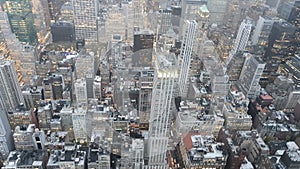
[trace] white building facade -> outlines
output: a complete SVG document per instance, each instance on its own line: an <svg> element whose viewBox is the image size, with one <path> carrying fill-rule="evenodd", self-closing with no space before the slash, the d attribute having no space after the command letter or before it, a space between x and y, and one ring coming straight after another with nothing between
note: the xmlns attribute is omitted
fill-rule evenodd
<svg viewBox="0 0 300 169"><path fill-rule="evenodd" d="M72 1L74 8L74 19L75 31L76 39L85 39L87 43L88 42L96 42L98 41L97 26L97 19L98 5L98 1L96 0L74 0Z"/></svg>
<svg viewBox="0 0 300 169"><path fill-rule="evenodd" d="M148 168L167 168L166 154L167 150L169 137L171 118L171 113L173 105L173 100L175 89L176 82L178 78L177 63L176 59L174 54L166 54L168 55L159 54L156 59L155 67L154 84L152 95L151 111L150 118L149 130L148 149L148 157L149 159Z"/></svg>
<svg viewBox="0 0 300 169"><path fill-rule="evenodd" d="M189 76L191 63L192 57L193 48L194 44L195 36L197 28L197 22L193 20L194 21L188 21L188 19L185 23L184 36L183 41L181 46L180 61L180 65L181 63L179 78L178 82L179 86L179 95L183 97L186 97L188 89L188 78Z"/></svg>
<svg viewBox="0 0 300 169"><path fill-rule="evenodd" d="M233 48L230 52L229 56L228 63L235 54L240 51L244 51L245 50L248 43L251 31L252 24L250 19L244 19L240 25L235 41L234 47Z"/></svg>
<svg viewBox="0 0 300 169"><path fill-rule="evenodd" d="M14 61L10 60L4 60L4 58L0 58L0 110L4 110L6 113L10 111L14 111L20 103L24 103L24 99L18 82L18 78L14 65Z"/></svg>
<svg viewBox="0 0 300 169"><path fill-rule="evenodd" d="M255 99L258 95L260 91L261 88L259 83L261 75L262 75L265 65L266 64L259 60L261 59L250 54L248 54L243 66L240 76L239 80L242 88L245 94L248 98L252 98Z"/></svg>

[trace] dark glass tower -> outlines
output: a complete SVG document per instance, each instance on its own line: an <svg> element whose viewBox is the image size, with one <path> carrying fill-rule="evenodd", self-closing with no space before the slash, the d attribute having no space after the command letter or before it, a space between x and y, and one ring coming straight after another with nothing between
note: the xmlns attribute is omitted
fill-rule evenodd
<svg viewBox="0 0 300 169"><path fill-rule="evenodd" d="M5 12L7 12L12 31L12 32L16 34L17 38L22 42L28 42L31 44L35 44L37 41L37 33L34 26L34 17L32 11L31 1L27 0L6 0L4 4L4 8Z"/></svg>

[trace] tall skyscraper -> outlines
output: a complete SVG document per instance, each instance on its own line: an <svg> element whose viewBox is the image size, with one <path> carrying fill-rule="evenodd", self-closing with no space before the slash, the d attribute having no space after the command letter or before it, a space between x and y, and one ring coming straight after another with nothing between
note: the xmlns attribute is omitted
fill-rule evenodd
<svg viewBox="0 0 300 169"><path fill-rule="evenodd" d="M140 125L143 125L144 128L147 129L149 125L149 121L151 108L151 99L153 87L154 71L154 70L149 69L151 70L145 70L141 71L141 74L139 78L139 83L140 89L139 93L138 106L138 110L140 118Z"/></svg>
<svg viewBox="0 0 300 169"><path fill-rule="evenodd" d="M13 33L15 33L18 39L22 42L27 42L33 44L37 43L37 34L34 24L34 16L32 12L32 8L31 3L29 0L22 0L18 1L12 0L8 0L3 4L5 12L7 12Z"/></svg>
<svg viewBox="0 0 300 169"><path fill-rule="evenodd" d="M199 14L200 9L202 6L207 4L207 0L183 0L182 3L181 17L180 24L180 28L182 28L178 31L180 31L180 37L181 39L184 35L184 31L183 33L182 29L184 26L185 20L197 20L197 18Z"/></svg>
<svg viewBox="0 0 300 169"><path fill-rule="evenodd" d="M196 21L188 21L188 19L185 23L184 30L184 35L181 47L181 51L179 60L181 65L179 76L179 82L178 80L179 90L179 95L185 98L188 90L188 81L189 73L192 57L193 48L194 44L196 31L198 26Z"/></svg>
<svg viewBox="0 0 300 169"><path fill-rule="evenodd" d="M76 98L76 102L78 106L85 105L87 105L88 98L87 93L87 85L85 79L77 79L74 85L75 94Z"/></svg>
<svg viewBox="0 0 300 169"><path fill-rule="evenodd" d="M294 54L296 50L297 45L294 43L296 38L295 33L297 29L295 26L285 21L281 21L283 22L276 22L274 23L269 36L268 41L268 45L265 53L263 59L266 63L266 64L263 77L261 81L261 85L264 86L269 83L273 82L274 80L278 75L278 69L280 65L281 64L291 58Z"/></svg>
<svg viewBox="0 0 300 169"><path fill-rule="evenodd" d="M8 46L7 39L11 34L12 36L11 28L8 20L7 13L3 12L2 8L0 6L0 52L1 50L0 54L1 56L8 57L9 55L9 50Z"/></svg>
<svg viewBox="0 0 300 169"><path fill-rule="evenodd" d="M150 118L149 132L148 149L148 156L149 160L148 164L149 168L167 168L166 154L168 145L168 138L170 130L171 114L172 109L173 105L173 99L175 90L176 82L178 78L178 70L177 61L174 54L166 54L158 53L156 57L155 67L154 84L152 95L151 111Z"/></svg>
<svg viewBox="0 0 300 169"><path fill-rule="evenodd" d="M250 35L251 31L251 27L252 25L250 20L246 19L244 19L239 28L235 42L234 49L233 47L233 52L234 54L239 51L244 51L246 48Z"/></svg>
<svg viewBox="0 0 300 169"><path fill-rule="evenodd" d="M95 58L93 53L89 53L91 54L81 54L77 57L75 65L75 71L76 77L77 79L81 79L78 84L80 86L84 85L87 98L93 98L94 96L93 89L93 85L95 76L97 61ZM77 82L76 83L77 85Z"/></svg>
<svg viewBox="0 0 300 169"><path fill-rule="evenodd" d="M5 58L0 58L0 156L6 157L9 153L9 151L13 149L14 147L13 143L11 130L7 115L8 112L13 112L17 106L21 103L25 103L19 86L16 72L14 66L13 61L5 60L3 59Z"/></svg>
<svg viewBox="0 0 300 169"><path fill-rule="evenodd" d="M21 103L24 103L24 101L19 84L15 68L14 67L14 62L10 60L4 60L4 58L0 58L0 110L4 110L6 112L14 111Z"/></svg>
<svg viewBox="0 0 300 169"><path fill-rule="evenodd" d="M234 46L229 55L229 57L227 63L228 63L235 54L240 51L244 51L245 50L248 43L249 37L250 37L251 29L252 25L251 20L247 19L244 19L240 26L236 37Z"/></svg>
<svg viewBox="0 0 300 169"><path fill-rule="evenodd" d="M172 25L171 21L172 15L172 10L169 8L164 9L160 10L160 18L159 18L160 20L158 30L159 28L158 33L161 34L166 34L166 32L170 29Z"/></svg>
<svg viewBox="0 0 300 169"><path fill-rule="evenodd" d="M215 97L225 97L228 93L230 85L229 82L229 77L226 73L226 72L225 68L221 65L217 65L217 66L214 70L211 75L211 87L212 93L213 93Z"/></svg>
<svg viewBox="0 0 300 169"><path fill-rule="evenodd" d="M0 158L3 159L9 155L9 153L14 147L11 129L10 126L7 116L6 112L1 109L0 110ZM1 99L0 101L1 103Z"/></svg>
<svg viewBox="0 0 300 169"><path fill-rule="evenodd" d="M300 86L300 56L299 54L295 54L294 56L283 65L282 72L287 75L285 76L291 77L291 78L294 82L295 84Z"/></svg>
<svg viewBox="0 0 300 169"><path fill-rule="evenodd" d="M299 52L300 48L300 0L294 0L288 2L282 1L279 7L278 8L278 13L279 17L281 17L293 25L297 28L296 33L296 44L295 46Z"/></svg>
<svg viewBox="0 0 300 169"><path fill-rule="evenodd" d="M281 0L281 2L277 9L278 15L281 19L282 18L298 27L300 26L299 20L300 12L299 10L300 6L300 1L298 0L289 1L285 1Z"/></svg>
<svg viewBox="0 0 300 169"><path fill-rule="evenodd" d="M75 28L73 23L72 22L62 21L57 21L57 22L51 25L51 30L53 42L68 41L72 42L73 41L75 40Z"/></svg>
<svg viewBox="0 0 300 169"><path fill-rule="evenodd" d="M206 5L202 5L199 10L196 16L196 21L198 25L196 35L194 46L194 51L193 49L195 55L199 57L204 57L200 55L204 54L203 53L203 50L205 47L204 43L207 38L207 34L210 17L210 12L207 7Z"/></svg>
<svg viewBox="0 0 300 169"><path fill-rule="evenodd" d="M155 36L154 37L154 32L150 30L143 30L136 32L134 35L134 40L133 51L136 52L143 49L152 49L153 47L154 40Z"/></svg>
<svg viewBox="0 0 300 169"><path fill-rule="evenodd" d="M244 63L243 68L241 72L239 80L242 88L245 94L248 98L255 99L258 95L260 91L261 88L259 83L261 75L262 75L265 65L261 59L261 58L253 56L254 55L249 54L247 56L246 54L246 59Z"/></svg>
<svg viewBox="0 0 300 169"><path fill-rule="evenodd" d="M97 22L98 2L100 1L94 0L73 0L74 12L74 19L75 29L76 39L85 39L86 42L97 42L98 40L97 27Z"/></svg>
<svg viewBox="0 0 300 169"><path fill-rule="evenodd" d="M198 13L201 6L205 4L207 4L207 0L186 0L182 1L182 13L181 15L183 20L192 20L196 19Z"/></svg>
<svg viewBox="0 0 300 169"><path fill-rule="evenodd" d="M39 43L44 44L49 40L50 19L50 15L49 10L48 1L42 0L33 0L31 1L32 7L32 12L34 16L34 25L37 32L37 38Z"/></svg>
<svg viewBox="0 0 300 169"><path fill-rule="evenodd" d="M259 16L259 18L256 24L254 31L253 30L252 40L251 40L253 45L263 46L267 47L266 46L268 42L268 38L275 20L275 19L265 16Z"/></svg>

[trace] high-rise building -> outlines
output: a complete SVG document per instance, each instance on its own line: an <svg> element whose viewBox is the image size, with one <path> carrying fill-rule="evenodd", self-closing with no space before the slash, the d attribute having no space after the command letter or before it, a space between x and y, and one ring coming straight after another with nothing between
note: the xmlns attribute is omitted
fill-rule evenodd
<svg viewBox="0 0 300 169"><path fill-rule="evenodd" d="M74 20L73 5L71 2L66 2L61 6L60 11L59 21L60 20L70 22L72 22L73 24ZM54 18L50 18L53 19L55 18L53 17L57 17L57 14L53 15L55 16L50 16ZM60 0L59 2L61 2ZM51 13L49 14L51 15Z"/></svg>
<svg viewBox="0 0 300 169"><path fill-rule="evenodd" d="M0 9L0 31L0 50L1 50L0 54L1 56L8 57L9 55L9 48L7 42L7 38L12 35L11 28L8 20L7 13L3 12L1 6Z"/></svg>
<svg viewBox="0 0 300 169"><path fill-rule="evenodd" d="M93 0L75 0L73 1L74 9L74 19L75 29L76 39L78 40L83 39L87 42L98 42L97 25L98 2L99 1Z"/></svg>
<svg viewBox="0 0 300 169"><path fill-rule="evenodd" d="M155 36L154 37L154 32L149 30L142 30L140 31L135 33L134 36L134 40L133 51L135 52L139 50L146 49L152 49L153 47L154 40Z"/></svg>
<svg viewBox="0 0 300 169"><path fill-rule="evenodd" d="M211 74L211 89L214 96L224 97L228 94L230 85L229 82L229 77L226 73L226 71L224 67L220 65L217 65L217 67L213 69L212 73Z"/></svg>
<svg viewBox="0 0 300 169"><path fill-rule="evenodd" d="M37 32L37 39L39 43L44 44L49 40L50 36L49 37L50 21L50 15L49 11L48 0L47 1L43 0L33 0L31 1L32 7L32 12L34 16L34 25Z"/></svg>
<svg viewBox="0 0 300 169"><path fill-rule="evenodd" d="M291 78L294 82L295 84L300 86L300 56L299 54L295 54L295 56L294 56L283 65L282 71L287 77L291 77Z"/></svg>
<svg viewBox="0 0 300 169"><path fill-rule="evenodd" d="M186 133L186 134L181 140L177 147L177 152L176 152L180 157L179 156L180 161L178 163L183 165L182 168L225 168L227 157L228 157L226 152L225 151L224 144L219 142L215 142L214 136L210 135L203 135L196 133L195 133L189 132L191 133ZM201 149L203 151L197 151ZM206 162L210 160L212 161L208 162Z"/></svg>
<svg viewBox="0 0 300 169"><path fill-rule="evenodd" d="M101 90L102 92L101 78L100 76L96 76L93 83L93 97L97 99L100 99L102 97L102 93Z"/></svg>
<svg viewBox="0 0 300 169"><path fill-rule="evenodd" d="M204 43L206 43L207 37L207 33L209 26L210 12L207 7L206 5L202 5L199 10L197 15L196 16L196 21L198 25L197 28L195 40L194 44L195 44L193 48L193 52L196 58L198 58L194 60L198 60L203 57L204 50L206 47ZM199 67L196 65L192 67Z"/></svg>
<svg viewBox="0 0 300 169"><path fill-rule="evenodd" d="M30 1L26 0L14 1L16 0L6 0L4 4L4 8L5 12L7 12L10 23L12 30L12 32L16 34L17 38L22 42L26 42L28 43L35 44L37 41L37 32L34 25L34 16L32 12L32 6Z"/></svg>
<svg viewBox="0 0 300 169"><path fill-rule="evenodd" d="M267 16L259 16L259 18L254 29L252 37L252 41L251 39L253 45L263 46L266 47L268 43L268 38L272 28L273 24L276 19L275 18L271 18Z"/></svg>
<svg viewBox="0 0 300 169"><path fill-rule="evenodd" d="M235 35L237 32L241 22L246 18L248 9L252 5L249 5L249 1L247 0L228 0L226 15L224 15L224 19L223 23L226 27L226 28L230 33Z"/></svg>
<svg viewBox="0 0 300 169"><path fill-rule="evenodd" d="M172 25L171 21L172 15L172 10L169 8L164 9L160 10L160 20L158 30L159 28L158 33L160 34L164 34L170 29Z"/></svg>
<svg viewBox="0 0 300 169"><path fill-rule="evenodd" d="M8 113L8 117L11 128L11 129L15 129L17 127L15 126L23 125L27 125L31 124L31 112L29 109L28 111L23 109L20 109L20 110L13 112Z"/></svg>
<svg viewBox="0 0 300 169"><path fill-rule="evenodd" d="M36 128L34 124L29 124L28 126L24 125L18 126L16 126L13 136L16 149L17 150L31 150L44 149L45 143L45 135L43 131L41 131L37 128Z"/></svg>
<svg viewBox="0 0 300 169"><path fill-rule="evenodd" d="M73 128L75 139L78 141L86 141L87 139L87 123L86 110L79 108L80 109L76 109L74 113L72 115Z"/></svg>
<svg viewBox="0 0 300 169"><path fill-rule="evenodd" d="M260 78L263 72L265 65L261 59L261 58L253 56L254 55L249 54L247 56L242 69L239 80L241 85L241 87L247 97L250 98L255 99L259 94L261 87L259 83Z"/></svg>
<svg viewBox="0 0 300 169"><path fill-rule="evenodd" d="M36 109L35 110L32 120L33 122L37 122L34 124L39 127L38 128L45 131L46 130L50 130L50 123L53 116L53 111L52 104L48 102L49 103L44 102L40 102L38 108Z"/></svg>
<svg viewBox="0 0 300 169"><path fill-rule="evenodd" d="M185 22L185 20L197 20L199 13L200 9L202 6L207 4L207 0L185 0L183 1L182 2L182 8L181 13L180 28L182 28L179 31L180 40L184 35L183 29Z"/></svg>
<svg viewBox="0 0 300 169"><path fill-rule="evenodd" d="M277 9L278 15L281 18L291 23L297 27L299 27L300 25L299 21L300 11L300 1L298 0L289 1L285 1L281 0L281 2Z"/></svg>
<svg viewBox="0 0 300 169"><path fill-rule="evenodd" d="M282 0L266 0L265 4L272 8L276 10L278 8L281 1Z"/></svg>
<svg viewBox="0 0 300 169"><path fill-rule="evenodd" d="M69 41L71 42L75 40L75 28L73 23L65 21L59 21L51 25L51 30L53 42L65 41Z"/></svg>
<svg viewBox="0 0 300 169"><path fill-rule="evenodd" d="M186 0L182 1L182 12L181 14L183 22L185 20L195 20L197 17L199 10L202 5L206 5L208 2L208 0Z"/></svg>
<svg viewBox="0 0 300 169"><path fill-rule="evenodd" d="M261 83L262 85L270 83L274 81L278 74L278 69L281 64L291 58L294 54L296 49L295 40L295 33L297 28L293 25L287 22L283 21L281 22L276 22L274 23L269 36L268 43L263 59L266 63L266 65Z"/></svg>
<svg viewBox="0 0 300 169"><path fill-rule="evenodd" d="M0 58L0 110L4 110L6 113L12 111L13 111L22 103L24 103L24 100L21 91L18 81L16 71L14 67L14 62L10 60L4 60L4 58Z"/></svg>
<svg viewBox="0 0 300 169"><path fill-rule="evenodd" d="M153 86L154 74L154 70L150 70L152 69L148 70L145 70L141 71L141 74L139 78L139 86L140 88L139 93L138 106L138 110L140 118L140 127L141 125L143 129L148 129L149 123L150 114L151 108L151 102Z"/></svg>
<svg viewBox="0 0 300 169"><path fill-rule="evenodd" d="M132 142L132 147L133 155L132 159L133 167L135 169L143 168L144 166L144 141L141 139L133 139Z"/></svg>
<svg viewBox="0 0 300 169"><path fill-rule="evenodd" d="M226 14L227 10L227 6L228 6L230 2L227 0L208 0L207 5L210 12L210 18L209 23L211 24L215 24L220 25L224 24L224 17Z"/></svg>
<svg viewBox="0 0 300 169"><path fill-rule="evenodd" d="M227 66L227 73L229 77L229 81L237 81L239 79L244 63L247 53L239 53L233 56L233 57Z"/></svg>
<svg viewBox="0 0 300 169"><path fill-rule="evenodd" d="M291 1L287 1L289 2L283 1L282 1L278 8L278 13L279 17L283 18L284 19L288 22L295 26L297 28L296 33L296 43L295 47L298 48L295 50L300 50L300 0L295 0Z"/></svg>
<svg viewBox="0 0 300 169"><path fill-rule="evenodd" d="M88 77L94 78L95 77L96 67L96 63L95 58L93 54L79 54L77 58L76 57L75 70L76 79L84 79Z"/></svg>
<svg viewBox="0 0 300 169"><path fill-rule="evenodd" d="M249 37L250 37L251 29L252 25L251 20L247 19L244 19L240 26L236 37L234 46L231 52L230 53L229 60L228 60L229 62L233 55L240 51L244 51L245 50L248 43Z"/></svg>
<svg viewBox="0 0 300 169"><path fill-rule="evenodd" d="M190 71L190 67L192 58L192 55L194 44L196 34L197 26L198 26L196 21L193 20L193 21L186 20L185 22L183 40L181 46L181 51L179 59L181 66L180 70L178 83L179 87L179 95L183 97L186 97L188 89L188 80Z"/></svg>
<svg viewBox="0 0 300 169"><path fill-rule="evenodd" d="M151 109L149 130L148 149L148 159L149 157L148 166L151 168L166 168L167 166L166 156L168 144L170 128L171 117L171 113L173 105L173 101L177 78L178 80L178 68L177 61L174 54L167 54L157 53L155 65L154 85L153 87Z"/></svg>
<svg viewBox="0 0 300 169"><path fill-rule="evenodd" d="M132 42L134 33L139 30L144 28L143 15L143 9L146 2L145 1L137 0L130 0L132 1L127 0L123 0L121 3L121 8L122 14L125 18L124 17L125 27L125 35L124 39L128 41L128 42Z"/></svg>
<svg viewBox="0 0 300 169"><path fill-rule="evenodd" d="M0 158L2 159L8 156L10 151L14 149L13 139L12 136L12 132L7 116L6 112L1 109L1 106L0 108L0 143ZM1 99L0 101L1 103Z"/></svg>
<svg viewBox="0 0 300 169"><path fill-rule="evenodd" d="M56 100L61 99L63 98L62 94L65 86L63 80L63 76L61 75L52 75L44 79L43 81L44 93L44 98L48 100L52 100L52 99Z"/></svg>
<svg viewBox="0 0 300 169"><path fill-rule="evenodd" d="M20 65L19 68L19 70L22 75L22 81L26 84L31 84L32 78L36 73L35 61L37 60L35 56L35 49L33 46L25 45L20 45L21 49L19 58L16 60L16 64Z"/></svg>
<svg viewBox="0 0 300 169"><path fill-rule="evenodd" d="M75 94L76 100L76 102L78 106L81 105L87 105L87 98L88 100L87 91L87 85L85 80L83 79L77 79L74 85Z"/></svg>

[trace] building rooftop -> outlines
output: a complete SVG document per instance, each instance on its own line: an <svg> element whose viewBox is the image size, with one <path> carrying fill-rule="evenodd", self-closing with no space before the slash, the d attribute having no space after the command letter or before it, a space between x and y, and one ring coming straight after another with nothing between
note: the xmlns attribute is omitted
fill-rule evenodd
<svg viewBox="0 0 300 169"><path fill-rule="evenodd" d="M203 136L196 133L189 133L183 138L183 142L186 149L188 153L189 158L192 163L197 163L205 161L205 159L217 159L217 161L226 161L226 156L224 153L224 144L222 143L217 143L215 140L214 136Z"/></svg>
<svg viewBox="0 0 300 169"><path fill-rule="evenodd" d="M273 100L273 99L270 95L266 94L263 94L259 96L264 100Z"/></svg>
<svg viewBox="0 0 300 169"><path fill-rule="evenodd" d="M84 163L86 156L86 151L81 150L79 145L69 144L67 145L65 145L64 149L56 150L51 150L49 159L47 165L48 166L53 166L59 165L59 162L74 162L76 166L77 165L81 166L85 164Z"/></svg>
<svg viewBox="0 0 300 169"><path fill-rule="evenodd" d="M178 76L178 63L176 57L174 53L157 53L156 60L156 64L155 62L157 72L159 77L164 77L177 78Z"/></svg>
<svg viewBox="0 0 300 169"><path fill-rule="evenodd" d="M7 159L4 163L4 168L17 168L21 166L41 166L43 162L47 156L47 152L42 150L37 150L27 151L23 150L25 151L11 151Z"/></svg>
<svg viewBox="0 0 300 169"><path fill-rule="evenodd" d="M154 32L151 30L141 30L134 33L136 35L154 35Z"/></svg>

